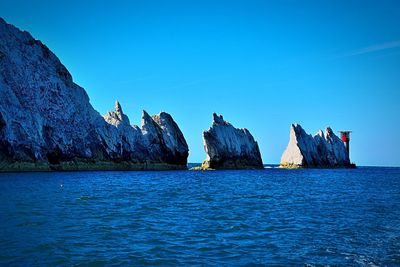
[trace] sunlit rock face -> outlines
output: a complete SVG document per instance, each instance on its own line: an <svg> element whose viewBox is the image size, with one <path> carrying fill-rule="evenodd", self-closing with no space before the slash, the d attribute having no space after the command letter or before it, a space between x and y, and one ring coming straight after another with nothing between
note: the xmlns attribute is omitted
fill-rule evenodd
<svg viewBox="0 0 400 267"><path fill-rule="evenodd" d="M263 165L259 148L257 143L247 129L237 129L223 119L222 115L218 116L215 112L213 115L213 122L211 128L207 131L203 131L203 139L206 156L206 160L203 162L202 169L235 169L258 168L263 168Z"/></svg>
<svg viewBox="0 0 400 267"><path fill-rule="evenodd" d="M152 117L143 111L142 126L131 126L127 116L123 112L121 106L117 101L114 112L109 112L103 117L92 107L85 90L73 82L71 74L53 53L44 44L33 38L28 32L22 31L0 19L0 171L17 170L63 170L86 169L179 169L186 168L188 152L188 147L182 133L170 115L163 112Z"/></svg>
<svg viewBox="0 0 400 267"><path fill-rule="evenodd" d="M314 136L307 134L299 124L292 124L290 130L290 137L288 145L281 158L281 166L284 167L328 167L351 167L349 156L347 153L344 143L335 135L330 127L326 127L325 132L321 130L317 132Z"/></svg>

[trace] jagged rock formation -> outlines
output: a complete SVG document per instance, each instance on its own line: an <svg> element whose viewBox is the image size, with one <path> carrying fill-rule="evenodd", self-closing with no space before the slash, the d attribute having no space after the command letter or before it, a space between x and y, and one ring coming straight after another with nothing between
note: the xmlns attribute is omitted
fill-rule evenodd
<svg viewBox="0 0 400 267"><path fill-rule="evenodd" d="M258 144L247 129L238 129L234 127L228 122L224 121L222 115L219 116L214 113L212 127L207 131L203 131L203 137L204 147L206 154L206 159L203 163L201 169L248 169L255 168L259 169L263 168L263 165Z"/></svg>
<svg viewBox="0 0 400 267"><path fill-rule="evenodd" d="M354 167L350 164L350 160L344 144L341 139L336 136L330 127L326 128L325 133L321 130L317 132L314 136L308 135L299 124L291 124L289 143L281 158L281 167L295 168L298 167L332 167L330 168L339 167Z"/></svg>
<svg viewBox="0 0 400 267"><path fill-rule="evenodd" d="M104 118L90 105L89 98L84 89L74 83L69 72L54 54L44 44L33 38L28 32L22 31L0 19L0 171L47 170L104 169L186 169L188 153L188 147L182 133L170 115L163 112L152 117L143 112L141 129L137 126L131 126L128 117L123 113L120 103L116 103L115 111L107 113Z"/></svg>

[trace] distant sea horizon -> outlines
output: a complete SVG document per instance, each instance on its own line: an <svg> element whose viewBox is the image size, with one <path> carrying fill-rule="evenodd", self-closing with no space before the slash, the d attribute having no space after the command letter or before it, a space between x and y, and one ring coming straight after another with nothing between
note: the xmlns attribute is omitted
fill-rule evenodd
<svg viewBox="0 0 400 267"><path fill-rule="evenodd" d="M357 168L369 168L367 167L376 168L400 168L400 166L381 165L357 165L356 163ZM200 166L201 166L202 163L194 162L190 162L187 164L189 169L193 167ZM275 167L279 167L281 165L278 163L266 163L268 164L264 164L263 163L264 167L271 167L271 168ZM312 168L305 168L308 169L314 169ZM328 167L327 169L329 169Z"/></svg>

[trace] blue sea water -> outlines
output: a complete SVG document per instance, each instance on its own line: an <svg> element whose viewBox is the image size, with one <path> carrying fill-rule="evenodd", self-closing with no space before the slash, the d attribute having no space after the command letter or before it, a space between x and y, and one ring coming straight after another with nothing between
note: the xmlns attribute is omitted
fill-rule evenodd
<svg viewBox="0 0 400 267"><path fill-rule="evenodd" d="M365 167L356 169L311 169L289 170L273 168L264 170L232 171L98 172L33 173L16 173L0 174L0 265L41 266L77 265L81 266L202 265L295 265L400 266L400 168L381 168Z"/></svg>

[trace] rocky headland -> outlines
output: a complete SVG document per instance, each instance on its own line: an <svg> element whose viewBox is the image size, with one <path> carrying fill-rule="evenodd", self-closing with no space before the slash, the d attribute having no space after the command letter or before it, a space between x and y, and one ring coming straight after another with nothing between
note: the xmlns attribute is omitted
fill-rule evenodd
<svg viewBox="0 0 400 267"><path fill-rule="evenodd" d="M203 132L203 141L206 154L206 158L201 167L195 168L204 170L213 169L262 169L263 165L258 144L247 129L237 129L228 122L223 119L222 115L219 116L214 112L212 125L209 130Z"/></svg>
<svg viewBox="0 0 400 267"><path fill-rule="evenodd" d="M74 170L147 169L187 169L188 146L182 133L170 115L164 112L151 116L143 110L141 126L131 125L128 118L123 112L120 104L116 102L115 111L108 112L103 118L92 106L84 89L73 82L72 76L56 56L40 41L34 39L28 32L17 29L0 18L0 171Z"/></svg>
<svg viewBox="0 0 400 267"><path fill-rule="evenodd" d="M333 130L329 127L326 128L324 133L321 129L314 136L307 134L299 124L292 124L290 128L290 139L288 145L281 158L280 166L287 168L300 168L305 167L328 168L349 168L356 167L350 161L349 156L346 150L345 145L341 139L334 134Z"/></svg>

